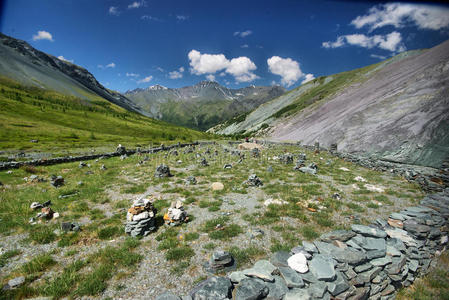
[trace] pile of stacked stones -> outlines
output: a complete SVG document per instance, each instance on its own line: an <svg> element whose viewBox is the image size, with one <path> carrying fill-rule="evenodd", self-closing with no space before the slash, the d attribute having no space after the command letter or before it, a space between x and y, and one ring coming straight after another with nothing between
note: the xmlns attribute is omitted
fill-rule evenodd
<svg viewBox="0 0 449 300"><path fill-rule="evenodd" d="M174 176L170 173L170 169L167 165L163 164L160 164L156 169L155 173L155 177L161 178L166 177L170 177Z"/></svg>
<svg viewBox="0 0 449 300"><path fill-rule="evenodd" d="M55 219L59 217L59 213L53 211L50 206L51 206L51 202L50 200L43 203L35 202L31 203L30 208L33 210L39 210L40 208L40 212L37 213L35 218L33 218L33 217L29 219L29 223L33 225L37 223L36 220L37 218L39 223L43 220L48 220Z"/></svg>
<svg viewBox="0 0 449 300"><path fill-rule="evenodd" d="M64 185L64 178L61 176L52 175L50 179L51 179L51 182L50 182L52 186L56 187L60 187L60 186Z"/></svg>
<svg viewBox="0 0 449 300"><path fill-rule="evenodd" d="M253 148L252 151L252 157L256 158L260 157L260 150L257 148Z"/></svg>
<svg viewBox="0 0 449 300"><path fill-rule="evenodd" d="M119 144L116 149L116 153L120 155L126 155L126 148L120 144Z"/></svg>
<svg viewBox="0 0 449 300"><path fill-rule="evenodd" d="M171 226L175 226L179 225L188 221L188 218L187 213L184 208L182 202L178 200L178 201L172 203L166 214L165 213L163 218L165 223L165 224Z"/></svg>
<svg viewBox="0 0 449 300"><path fill-rule="evenodd" d="M248 178L248 180L244 182L250 186L257 186L255 187L263 186L263 184L259 177L255 174L251 174Z"/></svg>
<svg viewBox="0 0 449 300"><path fill-rule="evenodd" d="M293 155L289 153L284 154L279 156L279 161L284 164L292 164L293 162Z"/></svg>
<svg viewBox="0 0 449 300"><path fill-rule="evenodd" d="M444 251L448 242L449 198L449 188L437 194L429 195L420 202L420 206L409 207L398 213L392 213L388 221L378 219L368 226L362 225L352 225L351 230L339 230L323 234L320 239L313 242L303 242L302 246L295 247L289 252L275 252L270 259L257 261L252 268L233 272L227 277L212 277L200 283L192 289L187 297L194 299L282 299L286 300L309 299L395 299L395 293L399 288L411 285L416 278L427 273L430 267L436 263L433 259ZM182 299L172 294L165 294L163 299ZM393 222L391 220L401 221L403 223Z"/></svg>
<svg viewBox="0 0 449 300"><path fill-rule="evenodd" d="M226 272L230 271L235 270L236 266L236 262L230 253L222 250L216 250L212 255L209 261L204 264L203 266L206 271L214 274L222 272Z"/></svg>
<svg viewBox="0 0 449 300"><path fill-rule="evenodd" d="M134 237L139 236L145 236L156 229L155 221L156 211L151 200L149 199L140 199L135 201L134 200L132 207L128 211L127 215L127 219L125 227L125 232L130 235Z"/></svg>
<svg viewBox="0 0 449 300"><path fill-rule="evenodd" d="M193 176L189 176L184 180L186 185L196 185L197 183L197 181L195 177Z"/></svg>
<svg viewBox="0 0 449 300"><path fill-rule="evenodd" d="M311 162L307 167L303 166L299 166L298 163L294 168L294 170L297 170L304 173L315 175L317 173L318 167L314 162Z"/></svg>
<svg viewBox="0 0 449 300"><path fill-rule="evenodd" d="M204 167L209 166L208 162L207 162L206 158L203 157L200 162L200 165Z"/></svg>

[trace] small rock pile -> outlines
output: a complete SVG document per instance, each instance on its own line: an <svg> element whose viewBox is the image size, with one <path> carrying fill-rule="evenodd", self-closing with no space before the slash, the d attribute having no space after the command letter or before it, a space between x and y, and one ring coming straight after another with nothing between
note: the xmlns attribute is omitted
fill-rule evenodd
<svg viewBox="0 0 449 300"><path fill-rule="evenodd" d="M227 271L235 270L236 266L236 263L234 259L230 253L225 251L220 250L216 250L212 255L209 261L207 262L203 265L206 271L215 274L215 273L224 272L229 272Z"/></svg>
<svg viewBox="0 0 449 300"><path fill-rule="evenodd" d="M200 165L204 167L209 166L208 162L207 162L206 158L203 157L200 161Z"/></svg>
<svg viewBox="0 0 449 300"><path fill-rule="evenodd" d="M60 187L60 186L64 185L64 178L61 176L52 175L51 178L51 182L50 182L52 186L56 187Z"/></svg>
<svg viewBox="0 0 449 300"><path fill-rule="evenodd" d="M297 170L303 173L311 174L312 175L316 175L318 168L318 166L313 162L306 167L303 166L301 167L297 165L294 168L294 170Z"/></svg>
<svg viewBox="0 0 449 300"><path fill-rule="evenodd" d="M253 148L251 151L253 159L254 158L256 158L260 157L260 150L257 148Z"/></svg>
<svg viewBox="0 0 449 300"><path fill-rule="evenodd" d="M41 182L45 182L46 180L44 178L40 177L37 175L32 175L28 177L25 177L24 179L25 181L31 183Z"/></svg>
<svg viewBox="0 0 449 300"><path fill-rule="evenodd" d="M193 176L189 176L184 180L186 185L196 185L197 183L197 181L195 177Z"/></svg>
<svg viewBox="0 0 449 300"><path fill-rule="evenodd" d="M170 173L170 169L167 165L163 164L160 164L156 169L155 173L155 177L161 178L166 177L170 177L174 176Z"/></svg>
<svg viewBox="0 0 449 300"><path fill-rule="evenodd" d="M170 208L169 208L167 213L166 214L165 213L163 218L166 225L172 226L176 226L181 224L187 222L189 218L188 219L187 213L183 207L183 203L179 200L177 201L172 203Z"/></svg>
<svg viewBox="0 0 449 300"><path fill-rule="evenodd" d="M78 223L74 222L62 222L61 225L61 230L65 232L73 231L76 232L81 230L80 225Z"/></svg>
<svg viewBox="0 0 449 300"><path fill-rule="evenodd" d="M255 187L263 186L263 182L260 179L256 174L251 174L248 178L248 180L244 182L249 186L257 186Z"/></svg>
<svg viewBox="0 0 449 300"><path fill-rule="evenodd" d="M132 207L128 210L127 217L127 221L125 227L125 232L130 235L134 237L139 236L145 236L156 229L155 221L156 211L151 200L149 199L141 199L134 201Z"/></svg>
<svg viewBox="0 0 449 300"><path fill-rule="evenodd" d="M279 161L284 164L292 164L293 162L293 155L289 153L284 154L279 156Z"/></svg>
<svg viewBox="0 0 449 300"><path fill-rule="evenodd" d="M59 217L59 213L53 211L50 206L51 206L51 202L50 200L43 203L35 202L31 203L30 208L34 210L39 210L40 208L40 212L37 213L35 219L34 217L30 218L29 223L33 225L42 222L42 220L48 220L55 219ZM36 219L38 219L37 223L36 221Z"/></svg>
<svg viewBox="0 0 449 300"><path fill-rule="evenodd" d="M126 148L120 144L119 144L116 149L116 153L118 153L120 155L125 155L126 153Z"/></svg>

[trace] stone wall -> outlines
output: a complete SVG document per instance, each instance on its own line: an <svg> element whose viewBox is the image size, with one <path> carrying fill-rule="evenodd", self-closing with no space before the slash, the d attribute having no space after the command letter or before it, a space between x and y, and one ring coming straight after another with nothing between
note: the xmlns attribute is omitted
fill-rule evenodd
<svg viewBox="0 0 449 300"><path fill-rule="evenodd" d="M339 230L323 234L319 239L313 242L303 242L302 246L295 247L289 252L275 252L269 260L260 260L251 268L230 273L227 277L213 276L195 286L189 294L181 297L167 292L155 299L160 300L177 300L234 299L238 300L261 299L283 299L287 300L316 299L393 299L398 288L410 286L417 277L427 273L436 262L434 258L440 255L446 248L448 242L449 188L441 192L427 196L421 201L419 206L411 207L397 213L392 213L388 220L378 219L368 226L353 224L350 230Z"/></svg>
<svg viewBox="0 0 449 300"><path fill-rule="evenodd" d="M69 156L53 158L45 159L38 159L20 162L13 161L0 163L0 170L14 169L29 165L38 166L54 165L56 164L72 162L79 161L84 161L96 159L101 158L109 158L122 155L124 154L128 155L132 155L136 153L155 153L161 151L167 151L175 148L179 148L198 145L209 144L215 142L200 142L196 142L183 144L179 143L167 146L162 145L161 147L157 147L148 149L132 149L128 150L124 153L114 152L105 153L101 154L96 154L77 156Z"/></svg>

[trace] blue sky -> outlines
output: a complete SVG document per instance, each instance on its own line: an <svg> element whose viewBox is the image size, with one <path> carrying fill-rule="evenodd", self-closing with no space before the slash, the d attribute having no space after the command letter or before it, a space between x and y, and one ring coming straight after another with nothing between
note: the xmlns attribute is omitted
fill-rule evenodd
<svg viewBox="0 0 449 300"><path fill-rule="evenodd" d="M372 64L404 50L433 47L449 38L449 7L441 4L431 5L415 2L386 3L355 1L295 1L291 0L265 1L261 0L253 1L122 0L39 0L4 0L0 26L1 32L26 41L38 49L87 68L106 87L123 92L130 89L158 84L170 87L179 87L194 84L202 80L210 79L232 88L244 87L251 84L260 85L280 84L290 89L298 86L303 82L324 75L328 75Z"/></svg>

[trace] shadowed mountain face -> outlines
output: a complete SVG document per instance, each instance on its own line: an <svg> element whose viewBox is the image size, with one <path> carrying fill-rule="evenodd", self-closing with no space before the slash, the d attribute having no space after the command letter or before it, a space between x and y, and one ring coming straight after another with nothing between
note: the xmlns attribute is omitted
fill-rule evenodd
<svg viewBox="0 0 449 300"><path fill-rule="evenodd" d="M5 35L0 33L0 75L14 80L27 86L34 86L89 100L96 100L99 98L103 98L128 110L145 114L128 99L119 93L106 89L96 80L94 76L85 69L69 62L61 60L53 56L40 51L34 48L25 42Z"/></svg>
<svg viewBox="0 0 449 300"><path fill-rule="evenodd" d="M411 164L440 167L443 160L448 159L449 153L449 40L429 50L406 52L379 64L314 80L285 95L263 105L253 111L241 122L216 127L215 131L221 133L241 133L256 132L268 138L279 141L300 141L305 144L312 144L318 142L325 147L329 147L332 143L338 143L338 150L355 153L365 153L382 159Z"/></svg>
<svg viewBox="0 0 449 300"><path fill-rule="evenodd" d="M163 87L159 85L151 86L145 89L136 89L125 93L125 96L131 100L145 111L151 116L174 124L204 130L235 116L249 111L264 103L285 93L285 89L279 86L266 87L260 86L251 86L239 89L229 89L220 85L216 82L207 81L203 81L193 86L189 86L175 89Z"/></svg>

